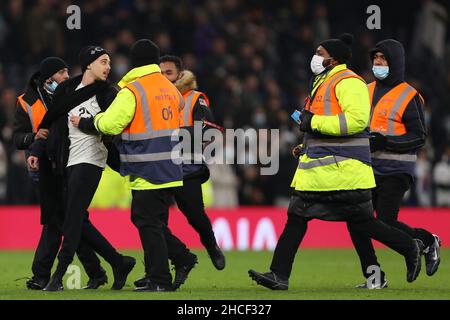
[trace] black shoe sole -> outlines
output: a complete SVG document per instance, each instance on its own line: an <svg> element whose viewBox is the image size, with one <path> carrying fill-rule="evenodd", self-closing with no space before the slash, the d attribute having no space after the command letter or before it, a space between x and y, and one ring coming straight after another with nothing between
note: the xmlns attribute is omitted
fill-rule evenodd
<svg viewBox="0 0 450 320"><path fill-rule="evenodd" d="M99 287L104 285L108 283L108 281L106 280L102 280L102 281L98 283L94 286L92 286L88 285L82 288L84 290L95 290L99 288Z"/></svg>
<svg viewBox="0 0 450 320"><path fill-rule="evenodd" d="M42 291L49 292L57 292L64 291L64 289L62 285L61 287L55 288L47 288L47 287L43 289L42 290Z"/></svg>
<svg viewBox="0 0 450 320"><path fill-rule="evenodd" d="M386 280L385 282L384 282L379 286L381 287L373 288L369 288L367 287L367 283L362 284L355 286L356 289L360 289L375 290L381 290L387 288L388 288L388 284Z"/></svg>
<svg viewBox="0 0 450 320"><path fill-rule="evenodd" d="M27 285L26 285L29 290L42 290L46 287L35 283L27 283Z"/></svg>
<svg viewBox="0 0 450 320"><path fill-rule="evenodd" d="M281 284L270 279L265 277L260 273L257 272L253 270L249 270L248 273L249 275L257 284L272 290L288 290L288 285Z"/></svg>
<svg viewBox="0 0 450 320"><path fill-rule="evenodd" d="M135 287L139 288L142 287L146 286L146 285L148 281L147 279L143 280L145 279L138 279L140 280L136 280L134 283Z"/></svg>
<svg viewBox="0 0 450 320"><path fill-rule="evenodd" d="M139 288L136 288L132 291L137 292L173 292L176 290L174 289L147 289L143 287Z"/></svg>

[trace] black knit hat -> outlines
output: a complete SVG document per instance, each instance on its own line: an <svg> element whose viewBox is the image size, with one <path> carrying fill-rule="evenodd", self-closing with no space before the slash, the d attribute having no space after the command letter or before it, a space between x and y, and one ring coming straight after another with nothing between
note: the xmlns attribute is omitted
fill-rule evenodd
<svg viewBox="0 0 450 320"><path fill-rule="evenodd" d="M90 64L104 54L109 54L104 48L97 46L87 46L83 48L82 48L79 54L79 61L83 74L86 70L88 65Z"/></svg>
<svg viewBox="0 0 450 320"><path fill-rule="evenodd" d="M132 68L138 67L151 64L159 64L160 54L160 49L155 43L148 39L141 39L136 42L132 45L130 52L130 63Z"/></svg>
<svg viewBox="0 0 450 320"><path fill-rule="evenodd" d="M65 61L60 58L56 57L47 57L41 62L39 72L40 70L39 82L42 83L52 76L52 75L61 70L68 67Z"/></svg>
<svg viewBox="0 0 450 320"><path fill-rule="evenodd" d="M352 55L351 46L353 42L353 34L345 33L341 35L336 39L329 39L324 41L319 44L327 50L331 57L332 57L340 63L345 63L350 59Z"/></svg>

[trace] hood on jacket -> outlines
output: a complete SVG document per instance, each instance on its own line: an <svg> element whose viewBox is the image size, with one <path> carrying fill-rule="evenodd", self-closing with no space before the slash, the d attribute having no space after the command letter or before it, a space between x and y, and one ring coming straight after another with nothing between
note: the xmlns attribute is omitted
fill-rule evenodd
<svg viewBox="0 0 450 320"><path fill-rule="evenodd" d="M378 42L374 48L370 50L370 58L373 63L373 57L375 53L380 52L384 54L387 60L389 68L389 74L387 78L383 80L376 79L377 83L379 83L390 86L395 85L404 81L405 71L405 53L403 45L399 42L393 39L389 39Z"/></svg>
<svg viewBox="0 0 450 320"><path fill-rule="evenodd" d="M176 87L180 92L182 94L190 90L194 90L198 88L195 75L194 75L192 71L188 70L183 70L180 78L174 83Z"/></svg>
<svg viewBox="0 0 450 320"><path fill-rule="evenodd" d="M40 71L36 71L30 78L27 84L23 98L28 104L33 105L36 100L40 98L40 94L44 96L42 97L47 100L46 103L48 103L48 96L44 89L43 91L42 85L39 83ZM42 89L41 90L40 89L38 93L38 88Z"/></svg>

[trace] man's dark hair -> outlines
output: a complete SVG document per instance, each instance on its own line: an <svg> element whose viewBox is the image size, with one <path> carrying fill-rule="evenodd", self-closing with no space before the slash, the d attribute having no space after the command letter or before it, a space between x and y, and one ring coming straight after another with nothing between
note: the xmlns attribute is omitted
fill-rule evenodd
<svg viewBox="0 0 450 320"><path fill-rule="evenodd" d="M182 60L180 57L173 55L165 55L161 57L160 58L160 63L167 62L173 62L178 70L178 71L182 71L184 68Z"/></svg>

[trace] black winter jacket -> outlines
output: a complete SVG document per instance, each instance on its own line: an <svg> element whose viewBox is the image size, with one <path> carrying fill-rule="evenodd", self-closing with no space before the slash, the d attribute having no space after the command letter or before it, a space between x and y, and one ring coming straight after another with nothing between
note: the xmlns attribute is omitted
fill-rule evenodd
<svg viewBox="0 0 450 320"><path fill-rule="evenodd" d="M35 137L29 116L19 104L20 104L18 99L14 116L13 135L13 141L16 148L20 150L27 150L33 142ZM37 72L33 74L28 83L23 98L31 107L39 98L47 107L51 103L52 97L39 85L38 80L41 73Z"/></svg>
<svg viewBox="0 0 450 320"><path fill-rule="evenodd" d="M56 90L51 104L39 127L49 129L49 135L47 140L42 141L38 140L33 143L31 147L31 153L39 157L47 156L52 163L52 167L55 173L60 174L64 173L68 161L70 141L68 137L68 127L67 123L70 110L95 95L100 108L102 112L106 110L114 99L118 91L111 83L104 81L97 81L78 90L76 90L82 79L82 74L60 84ZM111 142L103 140L108 150L108 163L113 169L117 170L117 162L116 158L117 152ZM115 163L111 162L113 158Z"/></svg>
<svg viewBox="0 0 450 320"><path fill-rule="evenodd" d="M404 135L396 136L387 136L386 150L391 152L404 153L416 150L425 145L426 131L424 117L423 104L418 94L408 104L403 114L402 121L405 125L407 131ZM394 40L389 39L377 43L375 48L371 50L371 57L378 51L384 54L388 62L389 68L389 75L383 80L376 79L376 88L373 97L373 106L388 92L393 88L404 81L405 73L405 55L403 47L400 43Z"/></svg>

